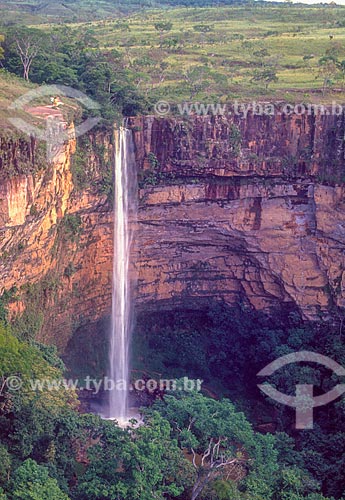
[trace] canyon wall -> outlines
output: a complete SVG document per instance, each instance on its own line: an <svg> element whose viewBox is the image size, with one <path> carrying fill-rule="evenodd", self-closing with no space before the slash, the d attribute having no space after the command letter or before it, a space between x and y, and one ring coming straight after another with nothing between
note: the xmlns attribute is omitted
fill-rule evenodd
<svg viewBox="0 0 345 500"><path fill-rule="evenodd" d="M101 194L95 187L100 177L95 156L90 153L85 169L90 177L90 187L80 190L75 189L71 168L71 163L76 147L76 141L72 139L61 147L52 162L39 171L22 173L22 167L11 176L0 176L0 286L2 290L10 290L12 297L8 304L11 320L25 315L18 327L28 329L27 335L33 333L29 330L38 328L40 340L57 344L63 351L76 327L95 321L109 311L111 299L112 241L112 212L106 196ZM20 141L11 143L11 162L15 165L18 156L21 160L21 164L28 165L33 152L27 148L28 159L23 158ZM99 144L105 144L105 148L111 156L109 137L92 137ZM31 311L27 317L24 310Z"/></svg>
<svg viewBox="0 0 345 500"><path fill-rule="evenodd" d="M246 118L215 116L180 118L139 117L130 119L127 125L132 129L140 182L140 202L133 249L133 277L137 277L136 298L137 309L201 308L210 298L223 299L229 303L244 300L256 308L267 309L281 302L298 307L306 318L331 317L345 307L345 278L344 115L289 115L260 116L249 113ZM0 176L0 285L2 290L16 287L9 305L12 317L20 317L27 304L43 316L38 333L42 340L55 342L63 351L75 329L110 313L111 294L113 219L111 203L99 187L99 152L106 156L111 166L112 144L107 134L90 136L91 149L85 162L88 184L76 190L71 172L75 143L73 139L60 150L52 164L43 169L16 172ZM17 150L33 163L35 144L25 149L13 143L5 163L14 162Z"/></svg>
<svg viewBox="0 0 345 500"><path fill-rule="evenodd" d="M220 117L191 117L187 120L164 120L151 117L132 121L139 164L150 170L154 153L162 181L158 185L141 191L141 202L139 214L140 240L137 261L139 280L138 297L182 305L192 301L212 297L221 297L228 301L247 300L256 308L266 308L281 302L295 303L307 318L326 316L337 308L345 306L344 243L344 184L345 178L344 115L284 115L278 113L274 116L248 115L246 119Z"/></svg>

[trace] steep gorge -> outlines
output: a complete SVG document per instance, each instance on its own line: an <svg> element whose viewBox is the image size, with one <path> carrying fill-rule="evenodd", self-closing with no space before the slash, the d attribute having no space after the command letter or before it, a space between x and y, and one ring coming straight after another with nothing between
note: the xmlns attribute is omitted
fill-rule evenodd
<svg viewBox="0 0 345 500"><path fill-rule="evenodd" d="M344 115L287 115L261 116L248 113L247 118L216 116L177 118L139 117L128 120L133 134L141 183L139 214L133 251L134 272L138 278L136 301L138 309L153 310L181 308L198 308L211 298L221 298L230 303L243 299L260 310L282 302L296 305L307 318L330 317L345 306L345 268ZM110 135L98 133L89 137L93 150L84 164L89 177L89 187L75 190L70 165L76 145L73 139L60 150L52 165L39 169L14 169L10 176L8 166L25 157L27 164L35 164L35 142L2 141L2 150L8 151L1 163L0 204L0 256L1 290L17 286L16 298L9 305L12 316L20 316L29 300L37 309L37 314L44 309L39 337L43 340L56 343L63 351L76 327L91 323L109 313L111 308L112 244L112 205L96 186L99 178L100 150L109 163L112 153Z"/></svg>

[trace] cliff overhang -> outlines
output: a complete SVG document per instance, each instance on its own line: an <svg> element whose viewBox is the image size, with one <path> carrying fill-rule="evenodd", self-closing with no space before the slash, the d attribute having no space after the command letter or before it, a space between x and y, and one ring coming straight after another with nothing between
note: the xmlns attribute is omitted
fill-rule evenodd
<svg viewBox="0 0 345 500"><path fill-rule="evenodd" d="M198 116L182 118L135 117L127 122L132 131L140 182L138 220L132 222L135 226L135 239L132 252L132 277L137 280L135 299L138 309L200 308L209 300L223 300L229 303L244 301L259 309L268 309L282 303L296 306L306 318L331 317L344 307L345 266L344 141L344 115L326 115L256 116L248 113L247 118L216 116ZM66 143L54 162L46 168L2 176L0 201L1 227L0 252L1 288L8 290L14 285L19 292L9 306L13 317L22 314L26 306L32 307L35 297L39 296L43 317L39 330L40 339L56 342L63 350L75 328L96 320L110 312L113 247L113 213L108 193L102 194L95 186L105 157L111 174L112 142L109 134L90 134L87 154L83 156L89 183L76 189L71 166L75 144ZM34 156L34 150L28 150L30 159Z"/></svg>

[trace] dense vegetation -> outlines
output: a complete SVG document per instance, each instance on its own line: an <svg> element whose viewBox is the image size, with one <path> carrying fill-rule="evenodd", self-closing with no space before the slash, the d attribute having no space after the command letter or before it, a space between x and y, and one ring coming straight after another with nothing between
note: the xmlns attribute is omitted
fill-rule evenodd
<svg viewBox="0 0 345 500"><path fill-rule="evenodd" d="M294 410L264 398L257 387L260 381L256 375L265 365L283 355L302 350L308 350L327 355L345 366L345 351L341 322L332 325L322 322L304 323L295 311L274 310L270 316L242 307L230 308L223 304L210 304L207 312L203 313L190 311L158 315L147 314L141 317L137 325L134 356L134 366L150 376L175 377L187 376L202 378L207 393L225 396L236 402L252 422L258 425L273 422L278 434L291 428L291 436L295 439L296 449L289 457L289 463L301 466L311 474L314 479L321 484L325 494L339 498L345 491L344 463L345 449L345 434L342 430L345 425L344 402L339 400L315 411L315 425L313 431L293 431L295 414ZM283 393L295 395L296 383L307 383L315 385L318 394L327 393L338 380L318 364L294 364L279 370L269 381Z"/></svg>
<svg viewBox="0 0 345 500"><path fill-rule="evenodd" d="M105 421L94 415L79 415L76 410L77 403L74 390L62 384L56 385L54 390L40 390L33 388L31 380L60 380L64 368L54 349L34 342L21 341L14 337L9 327L2 324L0 328L0 457L1 461L0 480L0 499L5 500L104 500L201 499L299 500L305 498L312 500L327 500L319 491L320 483L313 478L288 436L281 432L277 436L255 433L244 415L228 399L214 400L196 392L176 391L143 411L143 423L139 428L131 427L124 430L111 421ZM22 380L22 387L18 388L18 380Z"/></svg>
<svg viewBox="0 0 345 500"><path fill-rule="evenodd" d="M83 30L77 33L67 28L56 30L49 34L43 33L37 29L16 28L7 30L3 44L4 55L3 64L7 70L39 84L57 84L66 85L81 90L100 104L103 117L112 123L118 111L127 114L135 114L143 109L143 105L134 88L127 77L125 69L121 67L121 55L115 50L105 53L98 50L98 42L89 31ZM27 67L23 64L18 45L26 46L31 44L31 59ZM46 98L46 105L50 100Z"/></svg>

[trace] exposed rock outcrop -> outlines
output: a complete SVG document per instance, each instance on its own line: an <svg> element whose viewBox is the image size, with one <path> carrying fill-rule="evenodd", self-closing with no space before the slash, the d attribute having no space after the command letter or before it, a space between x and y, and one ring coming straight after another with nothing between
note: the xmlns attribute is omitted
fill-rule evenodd
<svg viewBox="0 0 345 500"><path fill-rule="evenodd" d="M334 306L344 307L344 179L344 115L334 116L329 109L326 114L284 115L278 113L273 117L248 114L247 119L219 117L193 117L186 120L164 120L151 117L132 121L139 163L152 170L147 159L154 153L160 166L159 173L178 185L166 185L143 189L139 220L141 229L137 265L140 280L138 297L147 300L165 300L171 307L171 301L181 305L203 297L221 297L230 302L243 298L257 308L265 308L282 301L295 303L307 318L315 318L319 313L334 314Z"/></svg>
<svg viewBox="0 0 345 500"><path fill-rule="evenodd" d="M258 116L248 114L247 119L220 117L191 117L187 120L147 117L130 119L141 179L140 202L133 257L133 275L138 277L136 299L137 307L153 308L197 307L210 298L221 298L230 303L240 299L248 301L256 308L267 308L279 302L295 303L308 318L334 314L334 307L345 307L345 258L344 115ZM0 255L1 289L17 286L19 299L10 303L13 316L23 311L27 297L27 283L36 284L32 293L38 295L45 310L40 338L57 343L63 350L76 326L97 319L110 312L111 296L113 217L111 204L92 186L76 192L73 184L70 165L75 141L69 141L45 170L2 177L0 188ZM95 138L110 158L112 147L106 136ZM92 154L93 175L97 177L97 162Z"/></svg>

